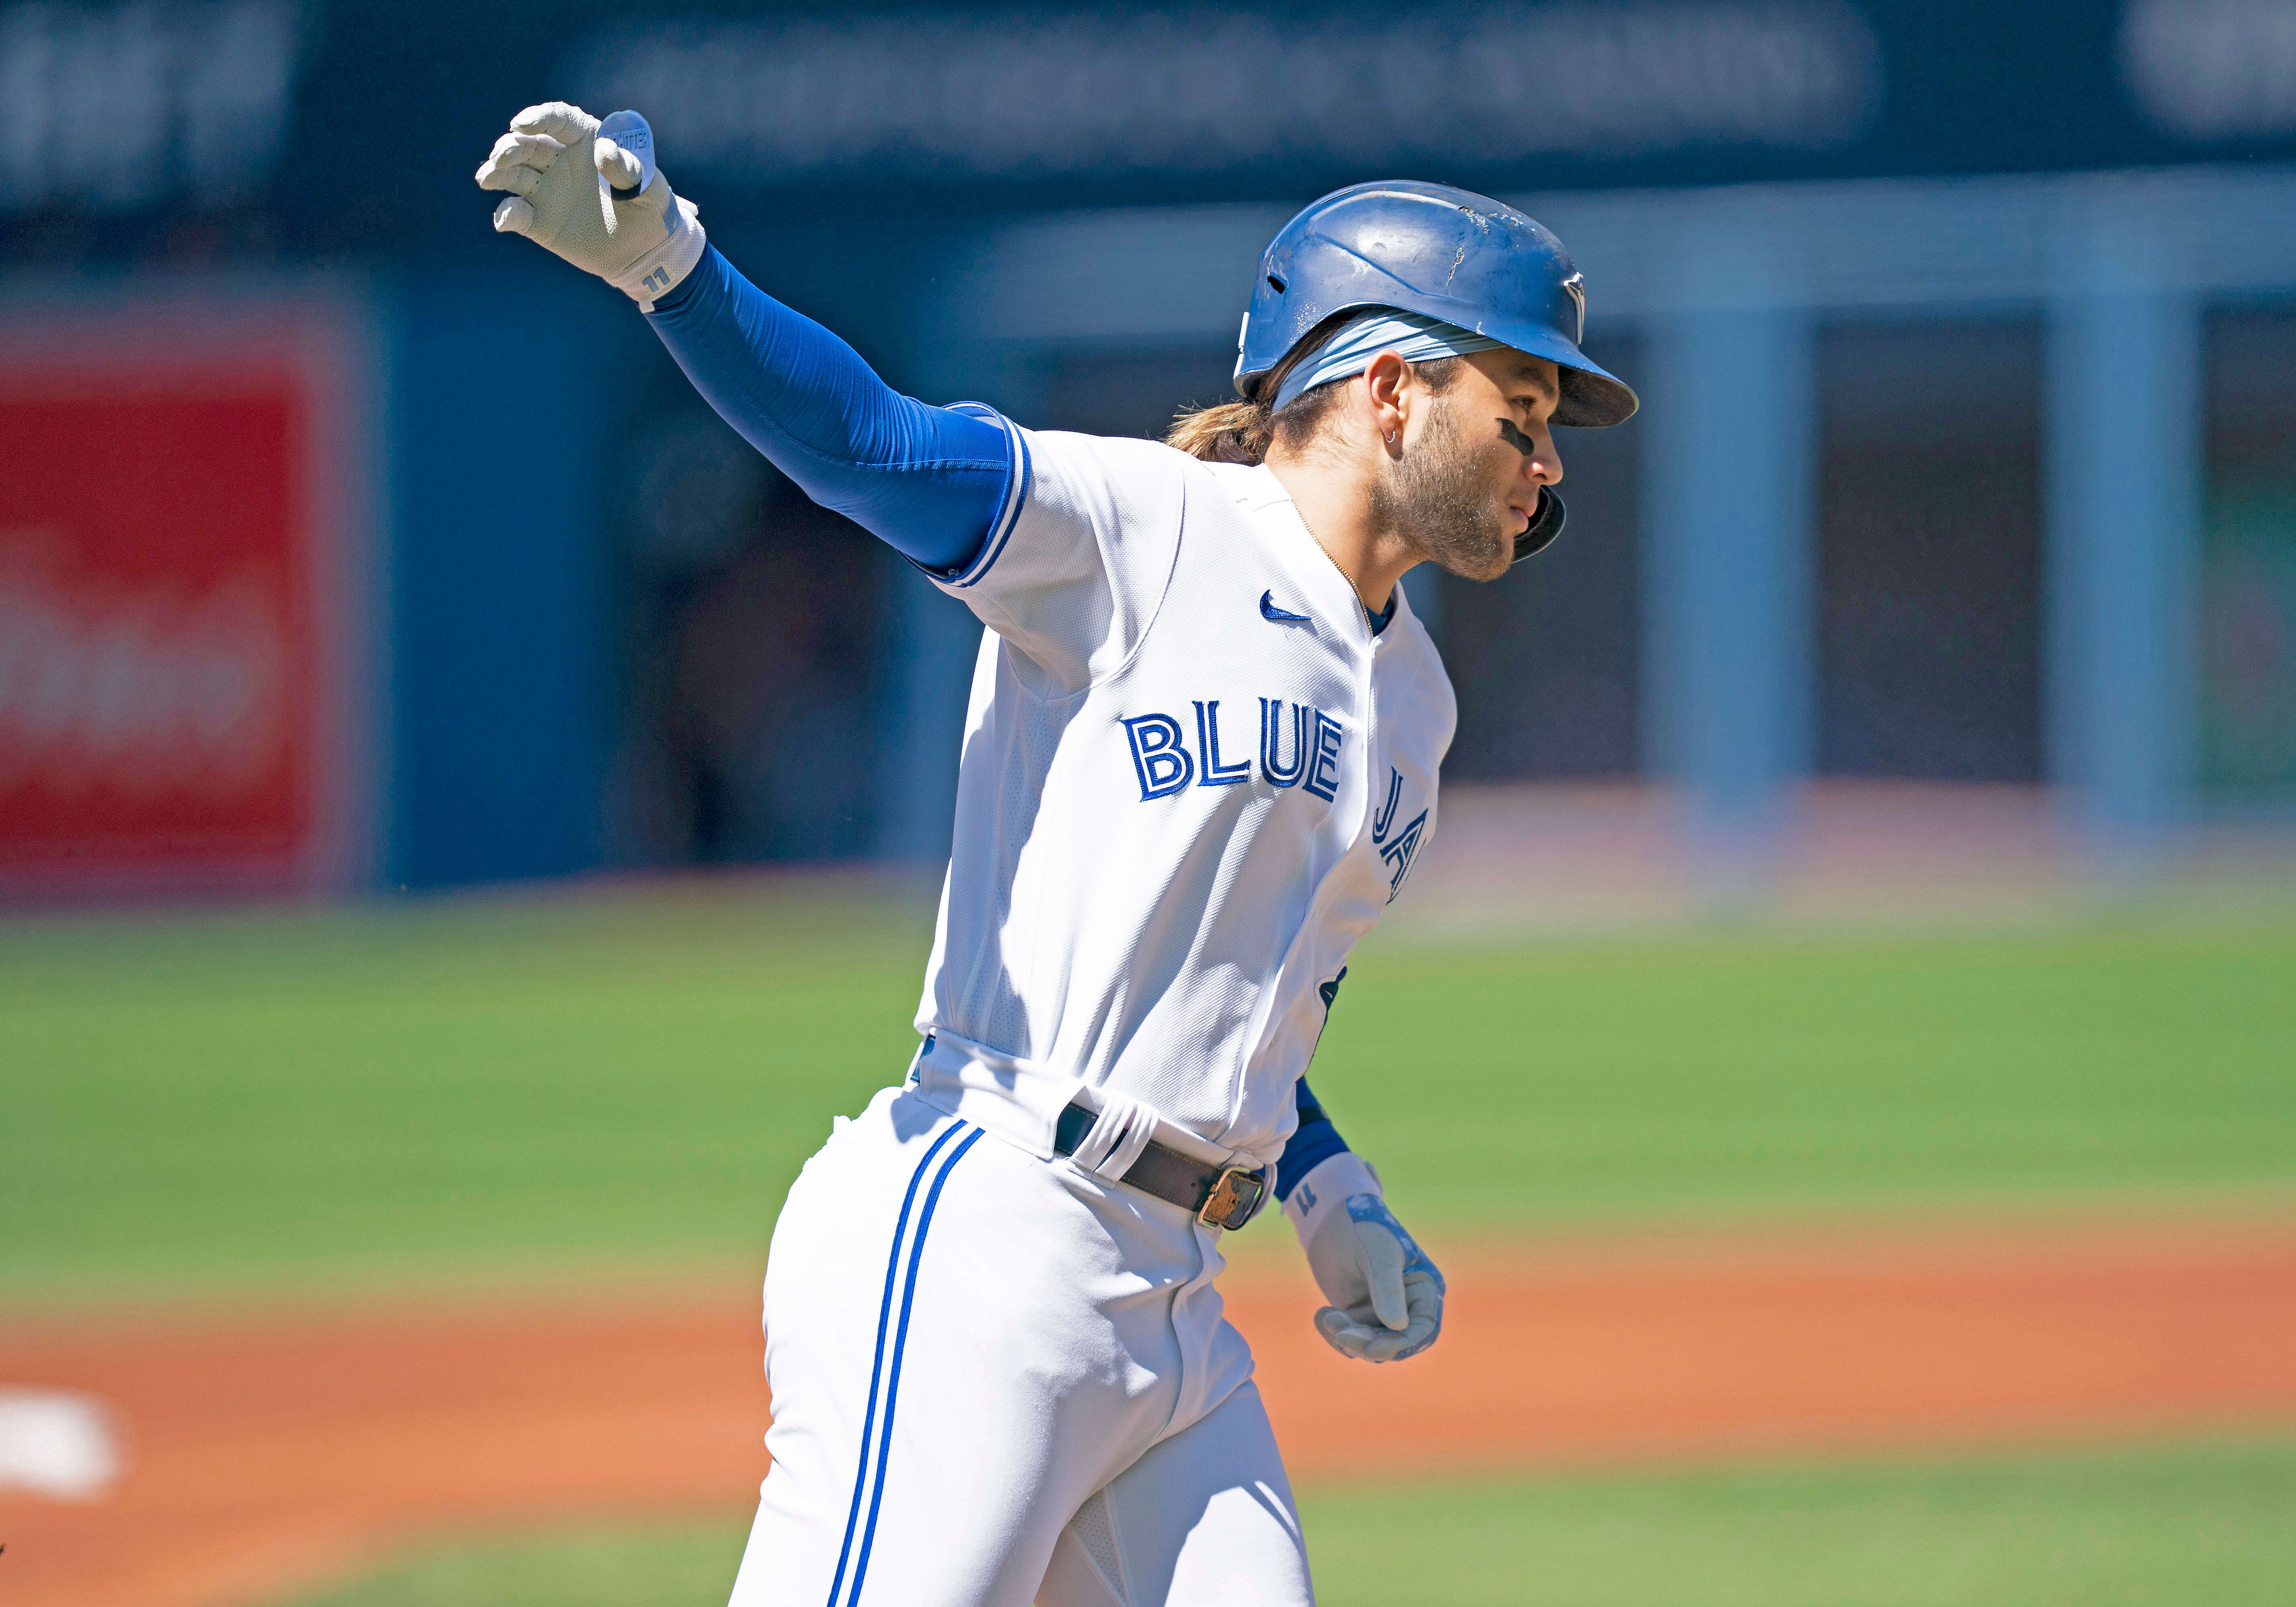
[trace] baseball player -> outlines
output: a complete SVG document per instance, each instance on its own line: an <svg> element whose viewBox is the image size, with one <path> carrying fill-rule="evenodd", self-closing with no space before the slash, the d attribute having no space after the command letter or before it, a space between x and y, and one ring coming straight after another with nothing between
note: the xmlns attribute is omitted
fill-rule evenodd
<svg viewBox="0 0 2296 1607"><path fill-rule="evenodd" d="M1242 1338L1222 1315L1220 1237L1280 1201L1329 1300L1314 1322L1335 1349L1374 1364L1416 1356L1439 1333L1445 1283L1302 1080L1352 949L1401 889L1435 828L1437 774L1456 719L1449 681L1397 583L1417 562L1488 580L1552 539L1563 523L1553 425L1614 425L1635 411L1634 393L1581 354L1581 281L1553 235L1508 206L1429 183L1364 184L1319 200L1279 233L1258 266L1234 380L1242 401L1185 416L1166 444L1027 430L975 402L933 407L890 391L841 340L760 292L709 245L693 204L672 194L643 119L551 103L521 111L479 172L501 231L521 234L628 292L705 398L794 482L890 544L985 623L966 718L954 838L907 1078L835 1128L793 1185L774 1232L764 1296L773 1464L734 1593L734 1607L1090 1607L1311 1602L1300 1525Z"/></svg>

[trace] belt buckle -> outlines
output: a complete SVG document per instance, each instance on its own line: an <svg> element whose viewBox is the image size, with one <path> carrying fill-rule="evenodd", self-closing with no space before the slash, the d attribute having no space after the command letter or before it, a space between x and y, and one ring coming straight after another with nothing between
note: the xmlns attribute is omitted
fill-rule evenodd
<svg viewBox="0 0 2296 1607"><path fill-rule="evenodd" d="M1238 1167L1226 1168L1210 1188L1196 1218L1206 1226L1230 1231L1239 1229L1250 1221L1265 1198L1267 1184L1264 1172Z"/></svg>

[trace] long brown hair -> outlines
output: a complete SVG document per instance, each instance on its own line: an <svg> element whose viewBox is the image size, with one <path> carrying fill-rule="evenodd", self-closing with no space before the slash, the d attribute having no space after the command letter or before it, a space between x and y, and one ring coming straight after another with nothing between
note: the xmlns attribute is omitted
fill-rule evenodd
<svg viewBox="0 0 2296 1607"><path fill-rule="evenodd" d="M1338 328L1363 313L1361 308L1349 308L1330 316L1308 332L1272 371L1259 377L1250 399L1181 409L1163 442L1202 461L1257 466L1281 433L1287 447L1304 444L1332 399L1330 387L1321 387L1295 398L1277 414L1270 404L1292 368L1319 348Z"/></svg>
<svg viewBox="0 0 2296 1607"><path fill-rule="evenodd" d="M1203 461L1250 465L1261 463L1275 433L1273 411L1264 403L1254 399L1188 408L1177 413L1163 443Z"/></svg>

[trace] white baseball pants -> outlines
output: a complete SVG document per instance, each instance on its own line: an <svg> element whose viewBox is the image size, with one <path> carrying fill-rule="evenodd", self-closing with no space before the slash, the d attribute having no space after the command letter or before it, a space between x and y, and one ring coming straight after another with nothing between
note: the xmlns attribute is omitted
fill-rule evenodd
<svg viewBox="0 0 2296 1607"><path fill-rule="evenodd" d="M929 1103L912 1089L886 1089L807 1163L776 1225L764 1291L773 1464L732 1597L733 1607L1146 1607L1217 1602L1226 1607L1308 1607L1312 1598L1295 1505L1250 1372L1249 1348L1220 1311L1217 1235L1179 1207L1028 1152Z"/></svg>

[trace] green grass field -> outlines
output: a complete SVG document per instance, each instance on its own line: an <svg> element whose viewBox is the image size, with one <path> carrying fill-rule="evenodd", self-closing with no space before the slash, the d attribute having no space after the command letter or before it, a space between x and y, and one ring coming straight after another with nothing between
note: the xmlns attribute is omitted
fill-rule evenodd
<svg viewBox="0 0 2296 1607"><path fill-rule="evenodd" d="M0 933L0 1300L479 1277L755 1261L786 1183L830 1125L906 1066L927 918L857 881L763 890L418 905L349 914L17 925ZM1366 946L1342 993L1316 1070L1318 1092L1414 1222L1430 1230L1502 1232L1620 1220L2296 1197L2296 924L1910 936L1742 931L1466 948Z"/></svg>
<svg viewBox="0 0 2296 1607"><path fill-rule="evenodd" d="M829 1126L902 1071L929 921L921 901L856 879L419 903L342 913L22 922L0 929L0 1306L199 1300L755 1267L785 1184ZM2112 926L1913 935L1745 928L1456 948L1376 939L1356 962L1316 1064L1317 1092L1430 1238L1714 1220L2296 1207L2296 922L2129 922ZM1824 1604L2239 1603L2296 1600L2296 1447L2259 1444L1947 1463L1824 1464L1303 1492L1326 1602ZM326 1600L327 1607L667 1607L722 1600L741 1533L721 1524L525 1538L426 1553Z"/></svg>
<svg viewBox="0 0 2296 1607"><path fill-rule="evenodd" d="M1300 1496L1323 1607L2283 1607L2296 1578L2296 1446L2209 1445L1950 1462L1818 1463L1634 1475L1606 1473L1389 1489L1307 1489ZM431 1549L306 1607L723 1607L746 1529L739 1521L600 1533L569 1530Z"/></svg>

